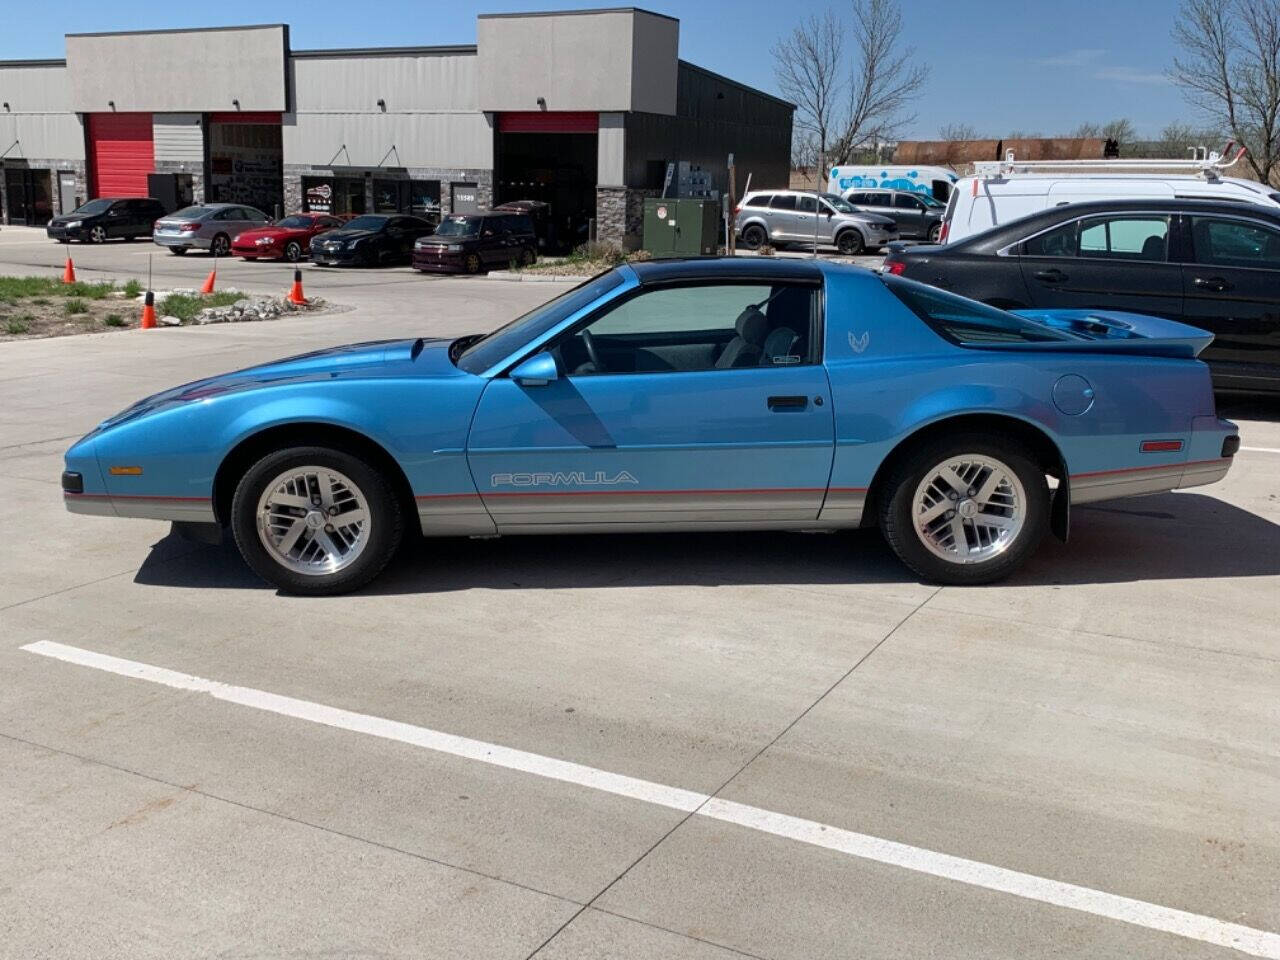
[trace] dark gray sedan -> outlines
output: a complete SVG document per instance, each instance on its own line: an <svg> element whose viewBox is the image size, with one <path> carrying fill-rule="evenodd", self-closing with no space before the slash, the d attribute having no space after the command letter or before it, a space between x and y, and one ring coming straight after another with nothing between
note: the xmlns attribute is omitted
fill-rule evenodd
<svg viewBox="0 0 1280 960"><path fill-rule="evenodd" d="M215 256L224 257L229 255L232 242L241 231L270 224L272 219L261 211L245 205L228 203L213 203L187 207L156 221L152 240L176 255L181 255L192 249L207 250Z"/></svg>

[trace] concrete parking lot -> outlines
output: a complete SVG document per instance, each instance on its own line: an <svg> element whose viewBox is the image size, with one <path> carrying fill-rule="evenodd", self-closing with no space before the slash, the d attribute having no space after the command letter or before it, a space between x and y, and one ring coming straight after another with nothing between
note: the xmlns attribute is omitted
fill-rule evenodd
<svg viewBox="0 0 1280 960"><path fill-rule="evenodd" d="M280 596L253 578L233 550L174 539L165 524L67 515L57 486L63 449L97 422L143 394L222 370L347 341L491 329L564 285L421 277L408 271L305 271L307 288L352 310L269 322L0 343L0 774L0 956L599 958L1141 958L1280 957L1280 405L1228 402L1246 445L1226 481L1211 487L1078 509L1069 546L1051 540L1013 581L987 588L932 588L911 578L872 531L850 535L699 535L438 540L412 546L369 591L323 600ZM140 276L149 244L72 248L85 278ZM67 248L0 231L0 275L59 267ZM286 287L288 266L224 262L218 279L252 292ZM156 286L193 286L208 272L207 258L155 256Z"/></svg>

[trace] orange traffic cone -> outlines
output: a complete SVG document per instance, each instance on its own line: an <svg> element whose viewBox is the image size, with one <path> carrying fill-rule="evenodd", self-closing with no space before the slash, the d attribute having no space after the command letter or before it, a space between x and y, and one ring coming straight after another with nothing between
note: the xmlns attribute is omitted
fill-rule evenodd
<svg viewBox="0 0 1280 960"><path fill-rule="evenodd" d="M216 279L216 264L206 279L200 290L201 294L209 294L213 293Z"/></svg>
<svg viewBox="0 0 1280 960"><path fill-rule="evenodd" d="M70 256L68 255L65 266L62 282L64 284L72 284L76 283L76 279L73 262Z"/></svg>
<svg viewBox="0 0 1280 960"><path fill-rule="evenodd" d="M151 329L157 327L154 305L154 295L152 291L148 290L146 292L140 324L140 329Z"/></svg>
<svg viewBox="0 0 1280 960"><path fill-rule="evenodd" d="M287 297L288 301L296 305L305 305L307 301L303 293L302 279L300 269L295 268L294 277L294 281Z"/></svg>

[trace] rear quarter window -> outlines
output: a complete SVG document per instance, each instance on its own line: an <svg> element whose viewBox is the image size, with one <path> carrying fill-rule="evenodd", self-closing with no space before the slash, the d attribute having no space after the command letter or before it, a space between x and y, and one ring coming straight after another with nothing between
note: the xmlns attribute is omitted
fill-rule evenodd
<svg viewBox="0 0 1280 960"><path fill-rule="evenodd" d="M762 194L749 198L743 206L750 207L768 207L773 195Z"/></svg>
<svg viewBox="0 0 1280 960"><path fill-rule="evenodd" d="M933 330L948 341L959 346L979 348L991 344L1053 342L1074 341L1076 337L1040 325L1002 310L919 283L886 275L882 280L890 291Z"/></svg>

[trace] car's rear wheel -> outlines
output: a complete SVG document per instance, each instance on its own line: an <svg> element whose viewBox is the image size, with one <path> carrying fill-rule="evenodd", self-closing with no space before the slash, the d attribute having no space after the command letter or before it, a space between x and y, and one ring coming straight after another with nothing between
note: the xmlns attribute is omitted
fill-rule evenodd
<svg viewBox="0 0 1280 960"><path fill-rule="evenodd" d="M230 248L230 239L226 234L220 233L215 235L211 242L210 251L213 256L221 258L228 255Z"/></svg>
<svg viewBox="0 0 1280 960"><path fill-rule="evenodd" d="M236 487L230 515L234 536L244 560L256 573L285 592L310 595L332 595L358 589L380 573L392 557L402 538L403 518L401 507L386 478L367 462L342 450L323 447L300 447L281 450L263 457L246 472Z"/></svg>
<svg viewBox="0 0 1280 960"><path fill-rule="evenodd" d="M284 247L284 255L287 260L291 262L299 262L302 258L302 249L300 244L295 241L291 241Z"/></svg>
<svg viewBox="0 0 1280 960"><path fill-rule="evenodd" d="M853 256L861 254L866 246L860 233L855 229L848 229L837 236L837 248L842 255Z"/></svg>
<svg viewBox="0 0 1280 960"><path fill-rule="evenodd" d="M171 255L178 256L183 256L187 252L186 248L181 248L171 247L168 248Z"/></svg>
<svg viewBox="0 0 1280 960"><path fill-rule="evenodd" d="M746 227L742 233L742 241L744 246L748 249L754 250L768 243L769 238L766 230L761 226L757 224L753 224Z"/></svg>
<svg viewBox="0 0 1280 960"><path fill-rule="evenodd" d="M89 237L92 242L100 244L105 242L107 238L107 233L104 227L100 225L95 225L90 230Z"/></svg>
<svg viewBox="0 0 1280 960"><path fill-rule="evenodd" d="M927 443L906 457L887 479L880 502L880 522L886 539L902 561L923 578L938 583L964 585L992 582L1011 574L1034 551L1048 527L1049 493L1045 475L1030 453L1014 442L979 434L966 434Z"/></svg>
<svg viewBox="0 0 1280 960"><path fill-rule="evenodd" d="M932 244L937 244L941 236L942 227L941 223L935 223L930 228L928 234L928 242Z"/></svg>

